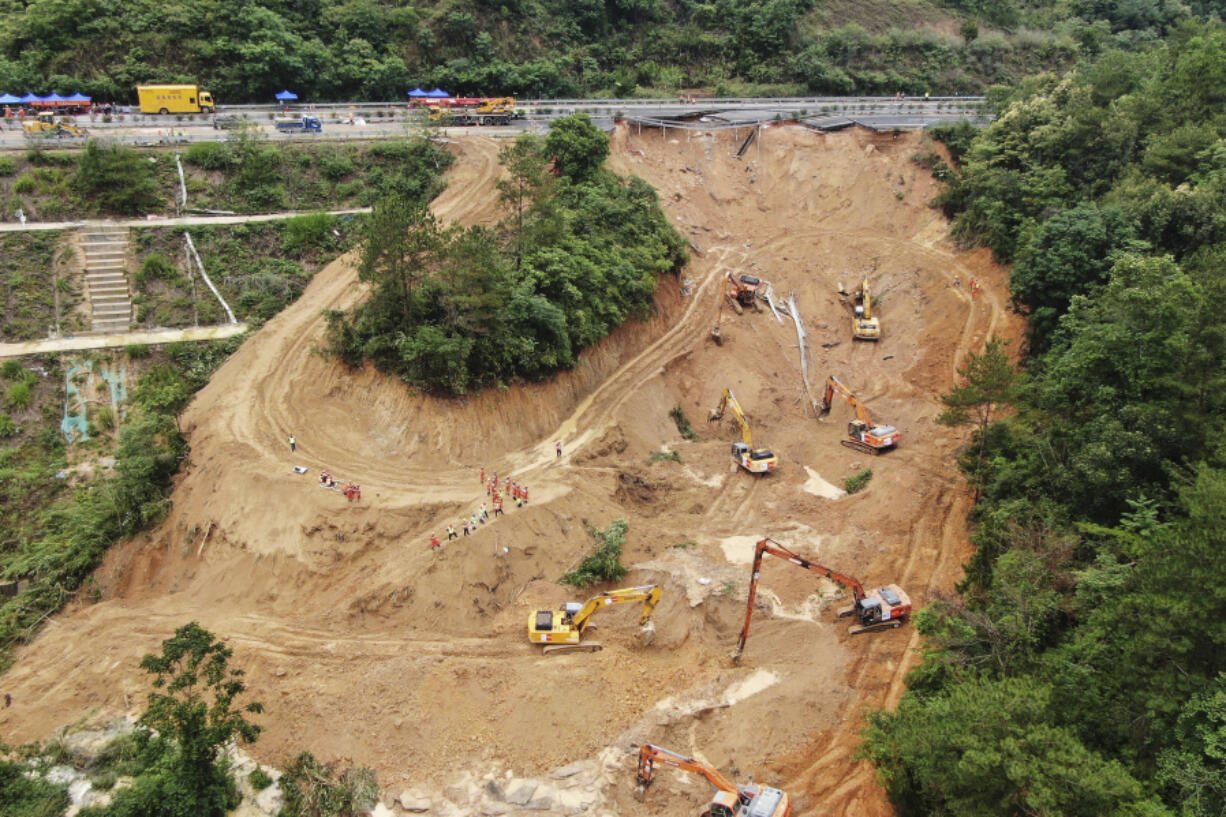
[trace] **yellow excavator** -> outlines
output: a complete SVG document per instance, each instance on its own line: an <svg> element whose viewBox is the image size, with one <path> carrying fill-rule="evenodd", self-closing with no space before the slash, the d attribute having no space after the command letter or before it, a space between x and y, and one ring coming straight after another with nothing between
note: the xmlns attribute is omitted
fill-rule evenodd
<svg viewBox="0 0 1226 817"><path fill-rule="evenodd" d="M734 462L751 473L762 474L773 471L777 468L777 457L768 449L754 449L751 430L743 410L730 389L725 389L717 408L711 411L708 422L717 422L723 418L725 410L730 410L742 433L742 441L731 443L731 455Z"/></svg>
<svg viewBox="0 0 1226 817"><path fill-rule="evenodd" d="M655 764L662 764L700 775L717 791L703 812L703 817L792 817L792 807L787 793L775 788L752 783L742 786L735 785L708 763L650 744L645 744L640 747L637 779L641 795L652 782Z"/></svg>
<svg viewBox="0 0 1226 817"><path fill-rule="evenodd" d="M862 281L859 289L854 295L853 318L852 322L853 338L860 340L879 341L881 333L879 319L873 315L872 297L867 276Z"/></svg>
<svg viewBox="0 0 1226 817"><path fill-rule="evenodd" d="M539 610L529 613L528 634L530 642L544 644L543 654L571 651L600 651L603 645L595 642L582 642L583 633L589 627L593 616L597 611L613 605L635 602L643 602L639 621L640 633L644 644L650 643L655 632L651 616L661 597L661 588L657 585L648 585L603 592L589 599L585 603L567 602L559 610Z"/></svg>
<svg viewBox="0 0 1226 817"><path fill-rule="evenodd" d="M82 138L86 136L86 131L65 118L56 118L52 112L42 112L34 119L23 120L22 125L27 138L56 138L71 137Z"/></svg>

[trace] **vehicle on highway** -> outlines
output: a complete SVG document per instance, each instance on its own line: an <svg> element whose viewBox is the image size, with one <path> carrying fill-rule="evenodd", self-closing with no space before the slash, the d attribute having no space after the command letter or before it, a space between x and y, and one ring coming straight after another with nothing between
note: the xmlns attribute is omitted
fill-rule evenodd
<svg viewBox="0 0 1226 817"><path fill-rule="evenodd" d="M216 108L209 92L199 90L197 85L145 85L136 87L141 113L150 114L189 113L213 113Z"/></svg>
<svg viewBox="0 0 1226 817"><path fill-rule="evenodd" d="M292 133L322 132L322 122L317 116L303 116L299 118L284 118L275 120L274 125L278 132Z"/></svg>

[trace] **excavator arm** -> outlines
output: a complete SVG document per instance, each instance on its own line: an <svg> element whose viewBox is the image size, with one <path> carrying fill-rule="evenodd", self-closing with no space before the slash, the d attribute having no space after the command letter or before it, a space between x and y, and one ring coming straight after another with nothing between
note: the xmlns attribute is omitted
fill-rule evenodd
<svg viewBox="0 0 1226 817"><path fill-rule="evenodd" d="M830 412L835 394L840 395L853 409L858 420L862 422L868 428L874 427L871 418L867 409L846 386L833 375L829 375L826 382L826 387L818 419L824 419Z"/></svg>
<svg viewBox="0 0 1226 817"><path fill-rule="evenodd" d="M652 781L655 763L660 763L703 776L715 789L740 797L738 788L710 765L698 759L684 756L666 749L650 744L643 744L640 748L637 781L643 787L649 786Z"/></svg>
<svg viewBox="0 0 1226 817"><path fill-rule="evenodd" d="M748 421L741 406L730 389L725 389L717 408L712 411L709 417L710 421L714 422L722 419L726 409L730 411L741 430L743 442L752 449L752 435Z"/></svg>
<svg viewBox="0 0 1226 817"><path fill-rule="evenodd" d="M733 664L738 663L745 647L753 614L757 588L760 577L762 559L765 554L770 554L839 583L852 593L854 601L852 611L866 595L860 582L856 579L805 559L770 538L763 538L757 543L754 556L744 624L733 656Z"/></svg>
<svg viewBox="0 0 1226 817"><path fill-rule="evenodd" d="M572 624L581 633L588 626L593 615L599 610L607 606L641 601L643 605L639 623L641 627L647 625L661 596L661 588L657 585L649 585L604 592L589 599L573 617Z"/></svg>

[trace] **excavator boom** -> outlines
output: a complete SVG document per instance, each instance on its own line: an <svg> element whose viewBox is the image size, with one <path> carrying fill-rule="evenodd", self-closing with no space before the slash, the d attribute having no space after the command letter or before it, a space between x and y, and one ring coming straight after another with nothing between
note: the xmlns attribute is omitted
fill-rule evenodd
<svg viewBox="0 0 1226 817"><path fill-rule="evenodd" d="M717 770L705 762L650 744L645 744L640 747L638 773L637 779L640 785L646 786L651 783L655 764L660 763L701 775L717 790L734 794L738 793L737 787L720 774Z"/></svg>
<svg viewBox="0 0 1226 817"><path fill-rule="evenodd" d="M752 435L748 420L741 406L730 389L725 389L717 408L712 411L708 419L712 422L722 419L725 410L731 411L735 420L741 429L742 443L733 443L731 451L734 462L751 473L764 473L775 470L777 466L777 457L768 449L754 449Z"/></svg>
<svg viewBox="0 0 1226 817"><path fill-rule="evenodd" d="M887 425L875 426L866 406L843 384L833 375L828 375L825 391L818 415L819 421L824 420L830 413L835 393L839 395L853 408L856 419L848 424L848 439L840 441L843 445L869 454L878 454L883 451L897 446L901 434L895 427Z"/></svg>
<svg viewBox="0 0 1226 817"><path fill-rule="evenodd" d="M757 588L760 579L762 559L765 554L773 555L838 583L849 590L853 597L853 604L838 611L839 618L857 614L861 622L850 630L852 634L899 626L911 612L910 598L896 585L889 585L867 594L859 580L801 557L769 537L760 540L756 545L744 622L733 657L733 664L738 663L746 645L755 604Z"/></svg>
<svg viewBox="0 0 1226 817"><path fill-rule="evenodd" d="M650 744L640 746L637 780L642 790L652 783L655 764L660 763L703 776L717 791L704 812L705 817L791 817L792 811L788 795L780 789L752 784L741 787L736 786L708 763Z"/></svg>
<svg viewBox="0 0 1226 817"><path fill-rule="evenodd" d="M657 584L603 592L589 599L581 605L577 603L568 603L558 610L536 610L529 614L528 633L531 642L545 644L545 653L570 650L598 651L602 645L593 643L581 643L583 634L597 611L613 605L636 602L643 602L639 623L645 641L649 642L654 634L651 618L653 612L661 597L661 589Z"/></svg>

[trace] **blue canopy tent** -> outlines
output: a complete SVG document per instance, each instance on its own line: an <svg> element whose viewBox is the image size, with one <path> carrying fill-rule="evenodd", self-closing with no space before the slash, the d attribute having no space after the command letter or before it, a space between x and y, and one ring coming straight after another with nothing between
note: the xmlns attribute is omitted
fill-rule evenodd
<svg viewBox="0 0 1226 817"><path fill-rule="evenodd" d="M426 97L430 94L419 87L416 87L407 93L408 96L413 98Z"/></svg>
<svg viewBox="0 0 1226 817"><path fill-rule="evenodd" d="M64 101L76 104L87 104L91 102L91 97L77 92L69 96L64 97ZM3 97L0 97L0 104L3 104Z"/></svg>
<svg viewBox="0 0 1226 817"><path fill-rule="evenodd" d="M21 104L21 98L11 94L5 93L0 96L0 105L6 105Z"/></svg>
<svg viewBox="0 0 1226 817"><path fill-rule="evenodd" d="M427 96L434 98L446 98L451 97L449 93L437 87L428 93Z"/></svg>
<svg viewBox="0 0 1226 817"><path fill-rule="evenodd" d="M20 97L20 102L24 104L28 104L33 103L38 101L42 101L43 98L36 95L32 93L28 93Z"/></svg>
<svg viewBox="0 0 1226 817"><path fill-rule="evenodd" d="M275 98L279 101L283 102L290 101L298 100L298 95L288 90L284 90L275 94Z"/></svg>

